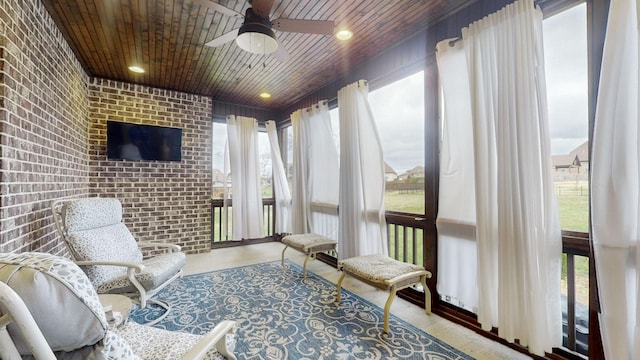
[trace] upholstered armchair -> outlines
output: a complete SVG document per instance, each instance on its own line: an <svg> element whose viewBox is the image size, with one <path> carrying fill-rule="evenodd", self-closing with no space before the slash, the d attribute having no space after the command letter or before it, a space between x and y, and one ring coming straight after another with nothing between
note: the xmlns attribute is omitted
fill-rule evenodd
<svg viewBox="0 0 640 360"><path fill-rule="evenodd" d="M0 254L0 359L11 360L33 356L37 359L145 359L153 360L168 359L237 359L234 355L236 322L225 320L205 335L196 335L159 329L129 321L118 327L109 324L98 295L86 275L74 262L62 257L40 253L23 253L19 254Z"/></svg>
<svg viewBox="0 0 640 360"><path fill-rule="evenodd" d="M77 199L55 201L50 205L58 232L68 249L73 261L83 269L99 294L112 293L129 295L137 300L143 308L149 303L154 303L165 309L163 315L148 324L152 325L165 318L170 309L170 304L151 298L170 283L181 276L185 261L185 256L175 244L137 242L123 221L123 210L120 200L113 198L92 197ZM142 252L143 248L151 248L155 253L159 249L165 251L160 254L144 258Z"/></svg>

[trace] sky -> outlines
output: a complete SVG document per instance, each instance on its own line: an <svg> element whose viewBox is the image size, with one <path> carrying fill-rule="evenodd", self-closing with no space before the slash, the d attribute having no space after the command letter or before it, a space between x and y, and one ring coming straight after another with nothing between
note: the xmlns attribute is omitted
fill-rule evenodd
<svg viewBox="0 0 640 360"><path fill-rule="evenodd" d="M567 154L587 140L588 119L587 88L588 83L587 68L586 5L582 4L543 20L544 50L552 155ZM383 148L385 161L399 174L424 163L424 97L423 72L419 72L406 78L370 92L369 102L376 121ZM214 150L213 159L215 168L223 169L223 152L226 133L224 125L214 124L213 138ZM261 152L268 152L268 144L266 135L260 137L259 146ZM332 123L338 138L337 110L333 110Z"/></svg>
<svg viewBox="0 0 640 360"><path fill-rule="evenodd" d="M401 80L370 92L369 97L369 103L375 118L382 145L385 160L399 175L415 167L424 165L424 71L419 72Z"/></svg>
<svg viewBox="0 0 640 360"><path fill-rule="evenodd" d="M586 4L584 3L543 20L543 28L545 63L545 74L547 82L547 93L551 140L551 151L552 155L567 154L586 141L588 137L588 90L586 16Z"/></svg>

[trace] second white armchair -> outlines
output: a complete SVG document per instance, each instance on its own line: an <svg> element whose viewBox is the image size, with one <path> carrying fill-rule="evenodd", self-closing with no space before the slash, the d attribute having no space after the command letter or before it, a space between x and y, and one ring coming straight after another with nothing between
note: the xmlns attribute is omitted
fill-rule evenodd
<svg viewBox="0 0 640 360"><path fill-rule="evenodd" d="M76 199L55 201L50 205L58 232L68 249L73 261L83 269L99 294L111 293L128 295L138 301L143 309L149 303L155 303L164 309L164 314L146 325L152 325L162 320L170 310L170 304L151 298L173 281L182 276L182 270L185 264L185 254L181 252L179 245L160 243L142 243L137 241L123 222L123 208L121 202L114 198L91 197ZM164 251L156 255L145 258L141 249L146 247L155 248L154 254L159 249Z"/></svg>

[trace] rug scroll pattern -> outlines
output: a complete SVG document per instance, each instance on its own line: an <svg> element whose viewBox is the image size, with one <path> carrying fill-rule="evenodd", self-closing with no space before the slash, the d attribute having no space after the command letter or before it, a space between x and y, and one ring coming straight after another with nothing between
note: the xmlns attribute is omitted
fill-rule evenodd
<svg viewBox="0 0 640 360"><path fill-rule="evenodd" d="M377 306L343 288L341 305L335 305L336 285L309 271L305 280L301 278L301 266L288 261L284 270L278 261L242 267L186 276L164 289L157 297L172 304L171 314L155 327L198 334L205 333L217 323L226 319L238 321L239 327L235 353L239 359L345 359L400 359L467 360L472 358L391 314L389 321L390 335L382 333L383 310ZM134 321L143 322L158 316L158 310L147 308L133 310L131 317Z"/></svg>

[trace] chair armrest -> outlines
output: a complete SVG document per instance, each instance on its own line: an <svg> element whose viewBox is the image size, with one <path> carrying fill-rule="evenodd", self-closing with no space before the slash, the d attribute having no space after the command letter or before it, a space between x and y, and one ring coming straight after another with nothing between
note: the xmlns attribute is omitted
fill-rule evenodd
<svg viewBox="0 0 640 360"><path fill-rule="evenodd" d="M18 329L25 343L37 359L48 360L55 360L56 358L28 308L22 299L13 289L3 282L0 282L0 304L9 312L0 316L0 355L7 360L12 359L21 359L13 341L5 328L11 323Z"/></svg>
<svg viewBox="0 0 640 360"><path fill-rule="evenodd" d="M217 324L215 328L203 336L194 346L190 351L183 355L182 360L198 360L203 358L209 350L215 347L218 352L230 360L234 360L237 358L233 354L233 348L229 349L227 346L227 340L226 338L228 334L235 334L237 327L237 323L234 321L226 320Z"/></svg>
<svg viewBox="0 0 640 360"><path fill-rule="evenodd" d="M139 273L143 271L145 267L144 265L136 263L126 262L104 261L75 261L76 264L80 266L101 266L99 265L114 266L127 267L129 270L129 272L133 270L137 273Z"/></svg>
<svg viewBox="0 0 640 360"><path fill-rule="evenodd" d="M179 245L166 243L160 243L142 242L138 242L137 244L139 248L153 247L158 248L166 248L170 250L170 252L176 252L181 251L181 247Z"/></svg>

